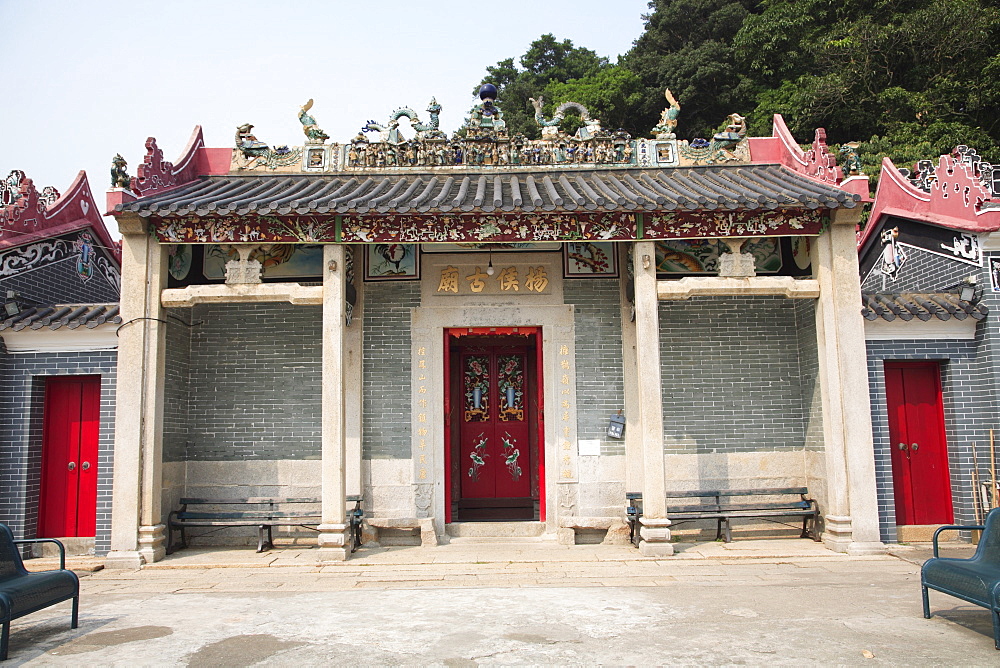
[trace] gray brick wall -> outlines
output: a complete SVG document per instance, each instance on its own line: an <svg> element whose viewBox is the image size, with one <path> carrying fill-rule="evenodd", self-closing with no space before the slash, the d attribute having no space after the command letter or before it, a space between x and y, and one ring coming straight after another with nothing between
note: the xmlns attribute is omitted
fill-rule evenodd
<svg viewBox="0 0 1000 668"><path fill-rule="evenodd" d="M806 423L804 445L807 450L822 451L824 447L822 404L819 380L819 368L816 317L816 301L811 299L798 299L793 301L798 349L801 390Z"/></svg>
<svg viewBox="0 0 1000 668"><path fill-rule="evenodd" d="M564 301L575 306L575 325L577 434L579 439L601 439L601 455L624 455L624 442L606 437L609 417L624 407L624 384L619 279L578 279L564 281Z"/></svg>
<svg viewBox="0 0 1000 668"><path fill-rule="evenodd" d="M184 461L190 433L189 415L190 401L190 384L191 332L190 328L192 309L168 309L166 313L168 324L166 328L166 351L165 374L163 442L163 459L167 462Z"/></svg>
<svg viewBox="0 0 1000 668"><path fill-rule="evenodd" d="M808 404L803 400L804 388L800 358L796 301L779 297L700 297L687 300L661 302L659 312L665 453L745 452L804 448L806 444L806 420Z"/></svg>
<svg viewBox="0 0 1000 668"><path fill-rule="evenodd" d="M903 247L908 257L895 278L890 279L875 268L863 281L862 290L866 292L928 292L939 291L956 283L966 277L977 273L978 269L974 266L943 256L912 247Z"/></svg>
<svg viewBox="0 0 1000 668"><path fill-rule="evenodd" d="M407 459L411 457L411 431L410 427L411 397L410 381L411 371L411 309L420 305L419 282L374 282L364 284L365 296L363 331L363 386L362 446L364 458Z"/></svg>
<svg viewBox="0 0 1000 668"><path fill-rule="evenodd" d="M76 271L76 256L72 256L40 268L19 273L14 276L0 280L0 291L14 290L22 297L43 304L110 303L119 301L119 292L116 286L112 285L95 266L94 273L87 281L82 280Z"/></svg>
<svg viewBox="0 0 1000 668"><path fill-rule="evenodd" d="M110 526L116 370L117 353L113 351L10 354L0 351L0 444L0 520L9 525L17 537L36 537L40 485L42 433L45 379L51 376L76 375L101 375L100 425L98 449L98 483L96 549L98 554L104 554L110 549Z"/></svg>
<svg viewBox="0 0 1000 668"><path fill-rule="evenodd" d="M195 324L190 330L190 340L187 409L186 460L241 460L318 459L321 455L321 307L285 304L215 304L194 306L190 317ZM176 396L184 391L177 381L184 364L183 353L175 351L167 356L168 374L173 380L169 392ZM173 430L171 434L170 456L178 456L178 444L184 430ZM183 336L176 331L184 326L172 326L167 330L173 344L183 346Z"/></svg>
<svg viewBox="0 0 1000 668"><path fill-rule="evenodd" d="M988 429L996 423L996 407L990 393L983 389L989 385L989 363L979 354L982 350L982 332L977 340L917 340L871 341L867 343L880 526L883 541L896 542L895 505L885 391L884 364L885 360L935 360L940 362L944 414L955 519L959 523L973 522L971 475L972 465L972 443L976 443L981 473L988 470Z"/></svg>

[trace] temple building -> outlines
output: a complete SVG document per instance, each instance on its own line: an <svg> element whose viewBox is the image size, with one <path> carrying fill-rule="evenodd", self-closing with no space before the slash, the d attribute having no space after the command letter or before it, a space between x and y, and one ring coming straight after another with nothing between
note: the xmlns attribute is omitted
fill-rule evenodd
<svg viewBox="0 0 1000 668"><path fill-rule="evenodd" d="M83 171L63 195L50 185L39 190L23 171L16 170L0 183L0 296L3 300L0 328L0 517L18 537L63 537L72 553L106 553L109 548L113 460L118 306L120 283L120 250L107 231Z"/></svg>
<svg viewBox="0 0 1000 668"><path fill-rule="evenodd" d="M1000 382L1000 330L990 312L1000 308L1000 240L1000 169L987 163L970 147L958 146L951 155L918 162L913 169L899 169L885 158L869 222L859 237L860 266L869 367L881 536L887 542L929 541L934 528L944 523L980 524L990 507L997 505L997 494L988 492L997 470L998 386Z"/></svg>
<svg viewBox="0 0 1000 668"><path fill-rule="evenodd" d="M855 232L868 186L864 175L844 176L819 131L810 151L801 150L777 116L772 137L746 138L744 118L733 113L726 130L707 140L677 140L678 103L673 99L649 139L605 129L581 104L564 103L550 120L538 108L541 140L508 133L493 87L485 86L463 129L450 138L439 129L440 106L431 100L428 123L406 107L343 143L331 143L305 104L299 114L306 140L299 146L275 146L256 138L249 123L237 128L234 147L206 148L199 128L177 162L168 163L152 137L136 177L109 191L109 206L121 229L123 257L110 566L135 566L164 556L166 518L182 496L320 496L323 520L314 536L322 561L349 556L346 497L363 495L366 540L387 544L435 544L469 532L540 536L567 543L621 540L626 491L644 494L640 550L649 555L672 554L672 539L699 532L697 525L672 532L664 495L671 490L807 486L820 505L823 541L832 549L862 554L882 550ZM201 536L204 545L249 538L231 530ZM570 110L583 119L575 134L559 128Z"/></svg>

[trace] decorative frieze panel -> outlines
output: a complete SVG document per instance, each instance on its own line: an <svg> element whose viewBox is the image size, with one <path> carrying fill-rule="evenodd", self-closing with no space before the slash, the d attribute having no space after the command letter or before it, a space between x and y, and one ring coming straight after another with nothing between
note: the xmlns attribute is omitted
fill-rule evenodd
<svg viewBox="0 0 1000 668"><path fill-rule="evenodd" d="M636 214L629 212L614 213L519 214L423 215L396 214L369 218L362 216L344 216L342 226L343 242L448 242L452 243L593 240L628 240L634 238L636 229Z"/></svg>
<svg viewBox="0 0 1000 668"><path fill-rule="evenodd" d="M619 241L649 239L820 235L827 217L825 210L771 210L646 213L625 212L603 213L495 214L392 214L377 216L344 215L338 222L335 216L251 216L209 217L191 216L152 221L152 228L156 238L165 243L504 243L559 241ZM644 216L640 235L638 221L640 215Z"/></svg>
<svg viewBox="0 0 1000 668"><path fill-rule="evenodd" d="M817 235L823 231L828 214L822 210L796 211L772 210L761 212L713 211L707 212L675 212L647 214L644 218L642 239L699 238Z"/></svg>

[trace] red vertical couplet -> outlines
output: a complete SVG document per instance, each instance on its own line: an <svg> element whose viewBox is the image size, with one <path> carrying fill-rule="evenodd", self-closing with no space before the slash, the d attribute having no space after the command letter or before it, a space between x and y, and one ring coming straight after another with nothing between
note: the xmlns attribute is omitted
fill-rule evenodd
<svg viewBox="0 0 1000 668"><path fill-rule="evenodd" d="M43 419L42 468L38 525L38 537L93 537L96 533L97 465L100 418L100 376L71 376L46 378Z"/></svg>
<svg viewBox="0 0 1000 668"><path fill-rule="evenodd" d="M885 362L886 395L897 525L949 524L954 521L939 365L935 362L919 361Z"/></svg>

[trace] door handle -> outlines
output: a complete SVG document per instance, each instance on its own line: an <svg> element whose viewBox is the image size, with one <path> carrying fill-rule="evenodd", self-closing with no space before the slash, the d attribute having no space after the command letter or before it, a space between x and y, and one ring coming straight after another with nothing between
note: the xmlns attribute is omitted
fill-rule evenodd
<svg viewBox="0 0 1000 668"><path fill-rule="evenodd" d="M913 443L911 446L911 450L913 451L917 451L919 447L920 446L916 443Z"/></svg>
<svg viewBox="0 0 1000 668"><path fill-rule="evenodd" d="M903 451L907 449L907 447L905 443L899 443L898 446L899 450Z"/></svg>
<svg viewBox="0 0 1000 668"><path fill-rule="evenodd" d="M84 461L81 466L82 470L86 471L91 467L90 463L86 461Z"/></svg>
<svg viewBox="0 0 1000 668"><path fill-rule="evenodd" d="M76 463L72 461L68 463L68 470L73 472L76 468Z"/></svg>

